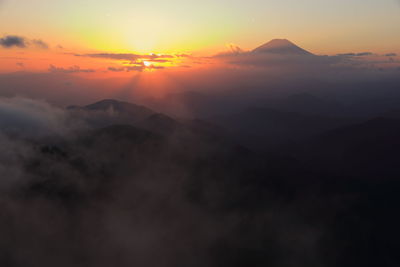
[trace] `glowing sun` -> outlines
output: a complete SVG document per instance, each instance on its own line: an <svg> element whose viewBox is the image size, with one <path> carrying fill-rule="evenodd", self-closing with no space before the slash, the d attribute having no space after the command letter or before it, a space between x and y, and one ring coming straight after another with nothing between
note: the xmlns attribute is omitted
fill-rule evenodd
<svg viewBox="0 0 400 267"><path fill-rule="evenodd" d="M143 65L146 67L151 67L152 65L152 63L148 61L143 61Z"/></svg>

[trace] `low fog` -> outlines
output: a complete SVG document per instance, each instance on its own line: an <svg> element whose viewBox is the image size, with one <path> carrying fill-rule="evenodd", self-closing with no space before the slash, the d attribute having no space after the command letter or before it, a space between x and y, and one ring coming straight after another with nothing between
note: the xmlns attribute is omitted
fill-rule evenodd
<svg viewBox="0 0 400 267"><path fill-rule="evenodd" d="M246 180L247 174L263 168L257 157L248 151L196 127L187 125L141 107L109 100L85 107L71 107L66 111L41 101L22 98L5 98L0 101L2 133L1 138L2 149L0 153L2 218L0 222L2 239L0 261L5 266L106 266L114 265L167 266L185 265L196 266L216 266L224 262L237 262L230 254L248 243L255 250L238 256L238 262L251 260L253 256L259 257L257 250L264 249L263 242L271 242L268 246L274 247L269 257L262 260L283 266L319 261L315 251L321 230L311 229L302 217L294 213L295 203L285 204L277 199L271 202L266 209L255 206L249 211L246 206L257 200L246 200L246 196L256 189ZM297 235L308 234L307 240L301 238L292 245L281 226L284 220L296 221L296 225L290 231ZM120 122L133 110L131 123L123 125L99 126L97 122L112 121ZM267 196L258 196L267 199L275 199L275 193L271 191ZM249 241L261 234L266 241ZM276 252L289 254L289 259L276 256ZM79 122L72 127L69 123L72 119ZM268 225L269 230L263 230Z"/></svg>

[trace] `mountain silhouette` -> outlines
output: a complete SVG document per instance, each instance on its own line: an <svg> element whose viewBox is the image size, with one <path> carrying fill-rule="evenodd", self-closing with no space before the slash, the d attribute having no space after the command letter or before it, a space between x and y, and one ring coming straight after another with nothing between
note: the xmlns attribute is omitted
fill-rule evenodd
<svg viewBox="0 0 400 267"><path fill-rule="evenodd" d="M138 105L127 102L119 101L111 99L106 99L86 106L83 108L87 110L98 111L106 111L113 112L121 114L128 114L134 118L139 120L150 116L155 113L155 112L143 106Z"/></svg>
<svg viewBox="0 0 400 267"><path fill-rule="evenodd" d="M341 118L329 117L282 111L265 107L250 107L238 113L232 114L227 116L211 118L212 121L228 130L237 142L250 148L257 149L261 149L307 138L341 126L348 125L349 121Z"/></svg>
<svg viewBox="0 0 400 267"><path fill-rule="evenodd" d="M398 177L400 173L397 167L400 163L399 157L397 155L400 148L400 142L398 137L400 136L400 119L378 117L364 122L337 128L323 133L311 139L309 143L302 143L302 152L296 156L321 169L329 170L329 173L341 175L345 172L347 176L363 177L365 179L371 178L374 179L381 176L387 179Z"/></svg>
<svg viewBox="0 0 400 267"><path fill-rule="evenodd" d="M278 99L274 99L267 101L266 105L272 108L277 110L291 112L295 112L309 115L332 116L338 116L343 114L347 114L347 107L338 102L334 100L329 99L315 96L311 94L307 93L297 93L289 96Z"/></svg>
<svg viewBox="0 0 400 267"><path fill-rule="evenodd" d="M97 129L105 128L114 129L113 126L117 125L119 126L123 125L165 136L170 136L181 137L188 140L192 140L211 139L216 139L215 142L227 143L223 139L222 134L223 130L218 126L204 121L193 119L181 119L171 117L163 113L159 113L146 107L127 102L124 102L111 99L107 99L81 107L77 106L71 106L67 108L77 119L85 121L88 125Z"/></svg>
<svg viewBox="0 0 400 267"><path fill-rule="evenodd" d="M127 102L120 101L111 99L105 99L92 104L81 107L82 106L69 106L67 109L73 113L79 118L84 118L87 123L92 126L97 127L104 127L116 124L122 124L133 125L146 119L152 115L157 113L156 112L146 107Z"/></svg>
<svg viewBox="0 0 400 267"><path fill-rule="evenodd" d="M253 50L252 53L267 53L271 54L288 55L311 55L313 54L301 48L290 41L286 39L274 39L269 42Z"/></svg>

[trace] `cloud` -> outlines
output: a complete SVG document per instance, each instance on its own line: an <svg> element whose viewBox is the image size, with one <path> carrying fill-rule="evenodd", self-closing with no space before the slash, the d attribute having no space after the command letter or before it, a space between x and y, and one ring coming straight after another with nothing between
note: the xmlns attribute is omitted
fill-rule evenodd
<svg viewBox="0 0 400 267"><path fill-rule="evenodd" d="M13 35L8 35L0 39L0 46L4 47L5 48L11 48L15 47L20 48L27 48L33 46L37 48L44 49L48 49L49 45L45 42L39 39L28 40L25 37Z"/></svg>
<svg viewBox="0 0 400 267"><path fill-rule="evenodd" d="M0 132L4 134L12 133L12 134L25 137L29 137L44 136L56 134L62 134L68 132L73 127L69 120L68 116L64 110L53 106L43 101L17 97L11 98L0 98Z"/></svg>
<svg viewBox="0 0 400 267"><path fill-rule="evenodd" d="M57 67L51 64L48 70L50 71L48 72L57 73L92 73L96 71L92 69L81 69L80 66L75 65L68 68Z"/></svg>
<svg viewBox="0 0 400 267"><path fill-rule="evenodd" d="M48 49L49 47L49 45L43 41L39 39L36 39L32 40L32 43L37 47L43 49Z"/></svg>
<svg viewBox="0 0 400 267"><path fill-rule="evenodd" d="M151 54L147 55L130 53L93 53L91 54L74 54L75 56L82 57L100 58L116 60L126 60L134 62L140 60L148 60L156 62L169 62L170 60L171 59L181 57L189 57L189 55L185 54L168 55L164 54Z"/></svg>
<svg viewBox="0 0 400 267"><path fill-rule="evenodd" d="M349 53L339 54L333 56L329 56L306 54L297 54L283 53L279 54L263 53L255 53L251 51L244 51L234 46L230 46L230 51L220 53L212 57L213 59L217 59L218 61L243 68L248 67L272 69L284 71L296 71L296 75L300 75L306 69L315 71L319 69L329 71L345 70L349 68L379 69L384 70L394 66L383 66L386 64L396 62L393 58L388 59L382 57L392 57L397 54L391 53L383 55L370 52Z"/></svg>
<svg viewBox="0 0 400 267"><path fill-rule="evenodd" d="M227 45L228 51L225 51L217 54L213 57L219 57L232 56L241 54L250 53L248 52L247 52L242 49L237 45L233 44L229 44Z"/></svg>
<svg viewBox="0 0 400 267"><path fill-rule="evenodd" d="M132 62L130 66L114 67L108 67L108 69L106 70L113 72L124 72L124 71L128 72L132 71L136 71L140 72L146 69L164 69L165 67L152 64L148 66L147 66L142 62ZM165 61L159 60L152 60L152 62L163 62Z"/></svg>
<svg viewBox="0 0 400 267"><path fill-rule="evenodd" d="M383 56L385 56L390 57L394 57L398 55L395 53L388 53Z"/></svg>
<svg viewBox="0 0 400 267"><path fill-rule="evenodd" d="M176 54L175 56L179 58L180 57L185 58L192 57L192 55L183 53L184 54Z"/></svg>
<svg viewBox="0 0 400 267"><path fill-rule="evenodd" d="M141 55L125 53L124 54L104 53L98 53L96 54L75 54L75 56L87 57L96 58L101 58L117 60L127 60L134 61L142 57L141 56Z"/></svg>
<svg viewBox="0 0 400 267"><path fill-rule="evenodd" d="M276 54L245 52L238 53L234 52L229 52L227 53L221 53L214 56L213 58L228 64L246 67L275 68L281 68L289 70L293 68L305 68L303 67L312 68L319 68L322 66L326 67L330 65L339 63L344 60L339 57L322 56L312 55L298 55Z"/></svg>
<svg viewBox="0 0 400 267"><path fill-rule="evenodd" d="M236 53L243 53L244 51L237 45L233 44L229 44L228 47L229 48L231 52Z"/></svg>
<svg viewBox="0 0 400 267"><path fill-rule="evenodd" d="M125 67L125 69L127 72L132 71L143 71L145 68L145 66L127 66L129 67Z"/></svg>
<svg viewBox="0 0 400 267"><path fill-rule="evenodd" d="M359 53L349 53L339 54L336 56L349 57L357 57L370 56L374 55L374 53L368 52L363 52Z"/></svg>
<svg viewBox="0 0 400 267"><path fill-rule="evenodd" d="M0 181L0 191L2 194L17 185L22 181L27 178L26 172L24 170L23 161L30 156L33 152L32 148L23 142L15 140L15 139L0 132L0 144L1 148L0 155L0 175L2 178Z"/></svg>
<svg viewBox="0 0 400 267"><path fill-rule="evenodd" d="M22 68L25 67L24 63L22 62L17 62L16 65Z"/></svg>
<svg viewBox="0 0 400 267"><path fill-rule="evenodd" d="M114 67L110 67L109 66L108 71L115 72L121 72L126 71L126 68L124 67L118 68Z"/></svg>
<svg viewBox="0 0 400 267"><path fill-rule="evenodd" d="M364 52L356 54L356 56L370 56L375 55L373 53L369 52Z"/></svg>
<svg viewBox="0 0 400 267"><path fill-rule="evenodd" d="M2 193L19 185L27 183L31 177L31 173L26 170L26 163L32 161L31 157L36 151L31 142L34 140L46 139L50 136L57 137L63 137L70 136L79 129L85 129L83 121L78 118L73 117L63 109L55 107L43 101L19 97L7 98L2 97L0 100L0 144L1 148L0 155L0 192Z"/></svg>
<svg viewBox="0 0 400 267"><path fill-rule="evenodd" d="M9 35L2 38L0 38L0 46L4 47L5 48L10 48L14 47L23 48L27 47L27 41L23 37L11 35Z"/></svg>

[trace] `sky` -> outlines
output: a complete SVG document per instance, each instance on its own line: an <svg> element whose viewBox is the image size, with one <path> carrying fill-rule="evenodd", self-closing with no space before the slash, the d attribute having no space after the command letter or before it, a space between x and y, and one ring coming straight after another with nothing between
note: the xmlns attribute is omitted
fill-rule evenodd
<svg viewBox="0 0 400 267"><path fill-rule="evenodd" d="M129 0L2 0L0 8L0 34L12 34L41 39L54 46L59 45L73 49L86 49L119 52L159 53L194 52L202 54L211 53L223 49L226 44L233 43L248 50L275 38L287 38L316 53L328 54L360 50L373 50L377 52L391 52L400 49L400 3L396 0L278 0L206 0L198 1L176 0L149 0L145 1Z"/></svg>
<svg viewBox="0 0 400 267"><path fill-rule="evenodd" d="M144 88L149 92L167 92L175 88L197 88L199 83L208 88L224 88L235 87L238 83L233 77L246 77L250 82L270 76L265 73L279 70L279 75L294 69L325 70L332 73L344 72L350 68L365 69L367 76L372 68L377 74L384 68L397 75L400 68L400 0L217 0L190 1L186 0L112 0L0 0L0 76L1 95L9 95L18 88L26 92L30 87L47 88L45 97L56 94L50 86L57 84L61 88L74 86L76 92L84 92L89 86L95 91L106 86L126 92L126 83ZM283 56L279 58L258 54L251 54L252 50L276 38L289 40L311 53L316 57L295 58ZM32 77L21 82L22 78L14 78L13 73L44 73L47 78L36 76L38 83L33 83ZM105 88L102 95L108 96ZM59 92L59 98L66 98ZM212 80L213 84L203 85Z"/></svg>

